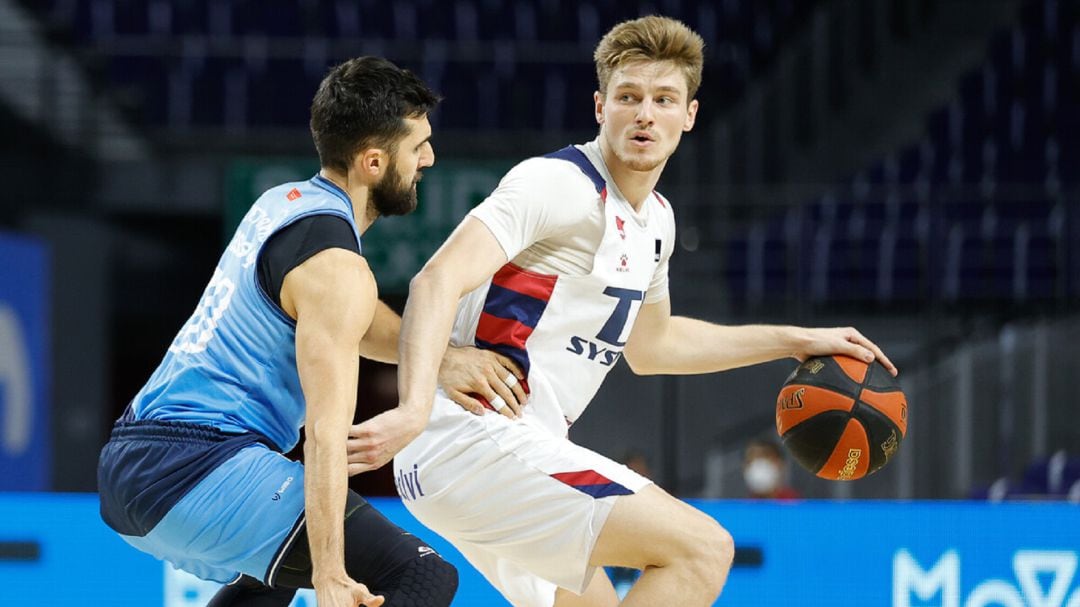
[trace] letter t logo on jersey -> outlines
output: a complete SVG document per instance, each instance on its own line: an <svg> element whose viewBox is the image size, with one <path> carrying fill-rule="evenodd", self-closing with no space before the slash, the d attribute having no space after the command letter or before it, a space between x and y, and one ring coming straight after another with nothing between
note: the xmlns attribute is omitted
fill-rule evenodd
<svg viewBox="0 0 1080 607"><path fill-rule="evenodd" d="M626 327L632 303L643 301L645 292L615 287L609 287L605 289L604 294L618 299L615 309L596 337L603 342L619 347L624 347L625 343L620 338Z"/></svg>

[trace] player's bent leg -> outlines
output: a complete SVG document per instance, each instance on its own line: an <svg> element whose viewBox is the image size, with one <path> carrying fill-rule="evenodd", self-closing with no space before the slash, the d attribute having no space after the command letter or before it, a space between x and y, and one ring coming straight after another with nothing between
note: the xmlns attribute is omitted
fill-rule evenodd
<svg viewBox="0 0 1080 607"><path fill-rule="evenodd" d="M351 578L366 585L372 593L386 597L385 607L446 607L450 604L458 585L457 569L420 539L398 527L354 492L349 491L344 530L346 571ZM311 560L305 528L298 535L275 573L275 585L311 588Z"/></svg>
<svg viewBox="0 0 1080 607"><path fill-rule="evenodd" d="M270 588L255 578L245 575L237 582L222 587L214 596L207 605L207 607L287 607L292 601L296 592L296 588Z"/></svg>
<svg viewBox="0 0 1080 607"><path fill-rule="evenodd" d="M606 520L590 558L592 565L619 565L642 570L642 574L622 603L627 606L640 605L673 604L690 607L712 605L723 589L734 555L734 543L729 533L710 517L668 494L653 484L632 495L620 497Z"/></svg>
<svg viewBox="0 0 1080 607"><path fill-rule="evenodd" d="M602 567L598 567L584 594L578 595L561 588L556 591L554 607L613 607L619 604L618 597L611 581Z"/></svg>
<svg viewBox="0 0 1080 607"><path fill-rule="evenodd" d="M401 529L356 494L350 492L345 527L345 569L353 578L366 584L372 592L386 597L385 607L444 607L450 605L458 586L458 576L456 568L437 553L421 539Z"/></svg>

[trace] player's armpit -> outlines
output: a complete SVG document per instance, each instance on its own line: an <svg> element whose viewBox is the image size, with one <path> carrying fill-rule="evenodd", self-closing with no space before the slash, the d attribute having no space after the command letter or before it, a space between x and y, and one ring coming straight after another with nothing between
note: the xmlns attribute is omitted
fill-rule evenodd
<svg viewBox="0 0 1080 607"><path fill-rule="evenodd" d="M377 301L373 318L367 331L360 343L360 356L367 359L395 365L398 361L398 344L401 321L400 316L384 302Z"/></svg>
<svg viewBox="0 0 1080 607"><path fill-rule="evenodd" d="M633 372L638 375L649 375L661 372L661 363L666 356L664 349L671 320L671 306L668 297L658 302L642 305L624 349L623 356Z"/></svg>

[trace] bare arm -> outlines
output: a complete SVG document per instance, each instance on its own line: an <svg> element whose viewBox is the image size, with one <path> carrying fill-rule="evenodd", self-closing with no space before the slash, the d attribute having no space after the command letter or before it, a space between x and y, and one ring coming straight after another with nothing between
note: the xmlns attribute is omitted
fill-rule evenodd
<svg viewBox="0 0 1080 607"><path fill-rule="evenodd" d="M328 249L313 256L291 271L284 280L281 295L283 308L296 319L296 355L298 372L306 403L305 479L304 484L306 519L313 569L312 579L320 604L354 606L359 599L365 605L380 605L383 598L372 596L364 586L349 578L345 570L343 529L347 487L346 438L354 414L358 374L359 345L371 322L377 300L374 280L363 258L342 249Z"/></svg>
<svg viewBox="0 0 1080 607"><path fill-rule="evenodd" d="M852 328L809 329L800 327L765 325L723 326L685 317L671 317L670 300L643 305L628 339L624 355L632 370L639 375L662 374L696 374L720 371L790 357L802 360L812 356L842 354L868 362L877 358L894 376L898 371L877 345Z"/></svg>
<svg viewBox="0 0 1080 607"><path fill-rule="evenodd" d="M438 380L439 384L455 402L474 413L483 414L483 406L471 395L478 394L490 402L497 396L502 398L509 407L502 412L511 417L520 415L527 399L520 382L509 388L503 379L511 372L520 380L525 376L512 360L498 353L470 347L449 347L442 360ZM383 301L377 301L373 319L360 344L360 356L368 359L390 364L398 364L401 317ZM350 442L350 463L355 463L355 458L351 451L355 443ZM359 469L350 469L354 475Z"/></svg>
<svg viewBox="0 0 1080 607"><path fill-rule="evenodd" d="M402 321L398 367L399 405L354 427L350 435L350 474L380 468L422 431L430 415L439 369L449 341L457 303L461 296L481 284L506 262L506 257L495 238L480 221L467 217L410 283L410 295Z"/></svg>
<svg viewBox="0 0 1080 607"><path fill-rule="evenodd" d="M360 343L359 355L370 360L391 364L396 364L398 360L398 343L401 320L397 313L382 301L377 301L374 310L374 314L369 328Z"/></svg>
<svg viewBox="0 0 1080 607"><path fill-rule="evenodd" d="M417 407L429 412L436 385L438 370L451 332L458 300L465 294L479 286L507 262L506 255L496 239L481 221L468 216L410 283L410 294L404 315L400 347L399 389L402 406Z"/></svg>

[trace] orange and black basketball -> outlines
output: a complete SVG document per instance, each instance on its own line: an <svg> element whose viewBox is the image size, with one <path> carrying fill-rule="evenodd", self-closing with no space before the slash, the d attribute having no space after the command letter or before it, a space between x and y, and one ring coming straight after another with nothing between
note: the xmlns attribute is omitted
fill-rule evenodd
<svg viewBox="0 0 1080 607"><path fill-rule="evenodd" d="M819 477L831 480L855 480L871 474L884 466L898 450L907 428L907 401L896 379L877 361L869 364L844 356L812 358L801 364L786 380L777 400L776 411L776 428L786 448L799 464Z"/></svg>

